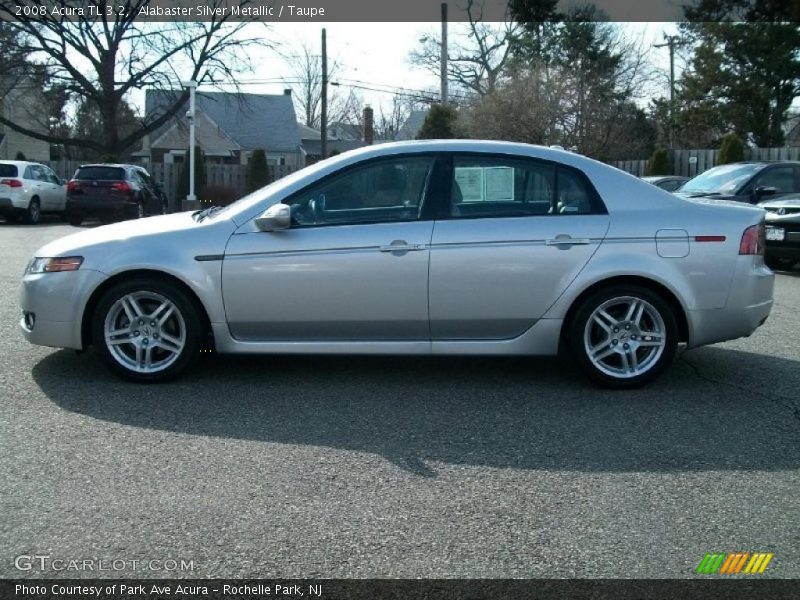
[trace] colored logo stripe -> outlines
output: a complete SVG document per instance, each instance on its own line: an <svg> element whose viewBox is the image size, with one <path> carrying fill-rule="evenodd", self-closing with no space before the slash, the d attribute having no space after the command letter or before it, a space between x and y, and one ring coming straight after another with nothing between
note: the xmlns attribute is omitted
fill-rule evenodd
<svg viewBox="0 0 800 600"><path fill-rule="evenodd" d="M735 553L707 553L696 569L696 573L701 574L739 574L744 567L744 573L751 574L762 574L773 557L774 553L759 553L737 552Z"/></svg>

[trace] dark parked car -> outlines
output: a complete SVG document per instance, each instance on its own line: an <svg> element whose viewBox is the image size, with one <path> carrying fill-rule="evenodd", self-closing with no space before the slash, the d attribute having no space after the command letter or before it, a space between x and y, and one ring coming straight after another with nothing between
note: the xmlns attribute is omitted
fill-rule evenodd
<svg viewBox="0 0 800 600"><path fill-rule="evenodd" d="M767 211L766 218L766 249L765 260L770 267L785 269L791 268L795 263L800 262L800 195L793 195L777 200L769 200L758 204Z"/></svg>
<svg viewBox="0 0 800 600"><path fill-rule="evenodd" d="M92 164L79 167L67 186L66 216L69 223L76 226L81 224L85 219L95 217L104 223L127 219L133 219L158 214L166 214L168 210L167 198L160 185L156 183L145 169L135 165L113 164Z"/></svg>
<svg viewBox="0 0 800 600"><path fill-rule="evenodd" d="M682 186L690 178L682 176L646 176L641 179L664 190L669 192L673 192Z"/></svg>
<svg viewBox="0 0 800 600"><path fill-rule="evenodd" d="M680 197L707 197L713 199L733 200L755 204L767 199L774 199L790 194L800 193L800 162L782 161L755 161L726 164L714 167L691 179L675 192Z"/></svg>

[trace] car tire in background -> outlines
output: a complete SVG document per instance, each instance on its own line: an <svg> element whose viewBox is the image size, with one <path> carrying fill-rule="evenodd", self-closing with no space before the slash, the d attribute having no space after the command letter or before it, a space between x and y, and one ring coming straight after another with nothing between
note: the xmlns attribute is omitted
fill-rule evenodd
<svg viewBox="0 0 800 600"><path fill-rule="evenodd" d="M81 225L83 222L83 217L78 215L69 215L67 218L68 223L73 226L77 227Z"/></svg>
<svg viewBox="0 0 800 600"><path fill-rule="evenodd" d="M38 197L34 196L30 201L28 206L24 214L24 222L27 224L38 224L41 219L41 205Z"/></svg>
<svg viewBox="0 0 800 600"><path fill-rule="evenodd" d="M137 278L117 284L107 290L100 299L92 318L92 340L104 362L120 377L139 382L160 382L172 379L189 367L199 354L202 335L202 322L194 303L179 286L166 280L143 278Z"/></svg>
<svg viewBox="0 0 800 600"><path fill-rule="evenodd" d="M619 285L602 289L584 300L577 309L569 325L569 345L574 358L581 370L593 381L602 387L624 389L639 387L657 377L672 361L677 350L678 334L677 320L671 308L661 296L647 288L634 285Z"/></svg>

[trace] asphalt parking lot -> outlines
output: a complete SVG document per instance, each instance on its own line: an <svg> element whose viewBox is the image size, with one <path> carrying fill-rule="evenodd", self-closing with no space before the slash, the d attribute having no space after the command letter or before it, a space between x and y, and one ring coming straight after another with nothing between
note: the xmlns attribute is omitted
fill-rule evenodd
<svg viewBox="0 0 800 600"><path fill-rule="evenodd" d="M569 365L548 359L424 358L204 357L190 374L177 382L156 386L130 385L108 374L94 355L30 346L18 331L17 289L25 264L38 246L75 230L54 220L34 227L0 223L0 328L3 359L0 363L0 577L166 576L217 577L508 577L655 578L690 577L706 552L759 551L775 553L764 576L800 578L800 269L777 276L775 307L769 321L750 338L687 352L652 386L628 393L599 391L583 381ZM58 560L126 560L123 569L100 572L17 570L15 557L44 554ZM192 561L187 571L133 570L132 561Z"/></svg>

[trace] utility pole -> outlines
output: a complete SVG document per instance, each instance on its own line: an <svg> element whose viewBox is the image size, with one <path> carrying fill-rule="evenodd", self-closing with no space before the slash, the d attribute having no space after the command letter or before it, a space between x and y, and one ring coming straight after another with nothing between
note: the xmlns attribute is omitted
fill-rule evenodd
<svg viewBox="0 0 800 600"><path fill-rule="evenodd" d="M675 48L685 44L678 35L674 35L670 36L665 34L665 43L659 44L654 44L653 47L658 48L668 47L670 59L670 95L669 118L669 144L671 149L674 148L674 134L675 84L674 61Z"/></svg>
<svg viewBox="0 0 800 600"><path fill-rule="evenodd" d="M441 102L443 105L448 103L448 83L447 70L448 50L447 29L448 31L447 20L447 3L442 2L441 7L441 61L440 68Z"/></svg>
<svg viewBox="0 0 800 600"><path fill-rule="evenodd" d="M190 95L190 99L189 110L185 113L189 123L189 188L186 200L187 208L191 210L195 209L196 196L195 191L195 123L196 97L196 92L197 82L194 80L183 82L183 85L189 89Z"/></svg>
<svg viewBox="0 0 800 600"><path fill-rule="evenodd" d="M326 29L322 27L321 38L321 50L322 72L321 107L321 122L320 126L321 140L321 160L327 158L327 108L328 100L327 95L328 81L327 60L326 37Z"/></svg>

